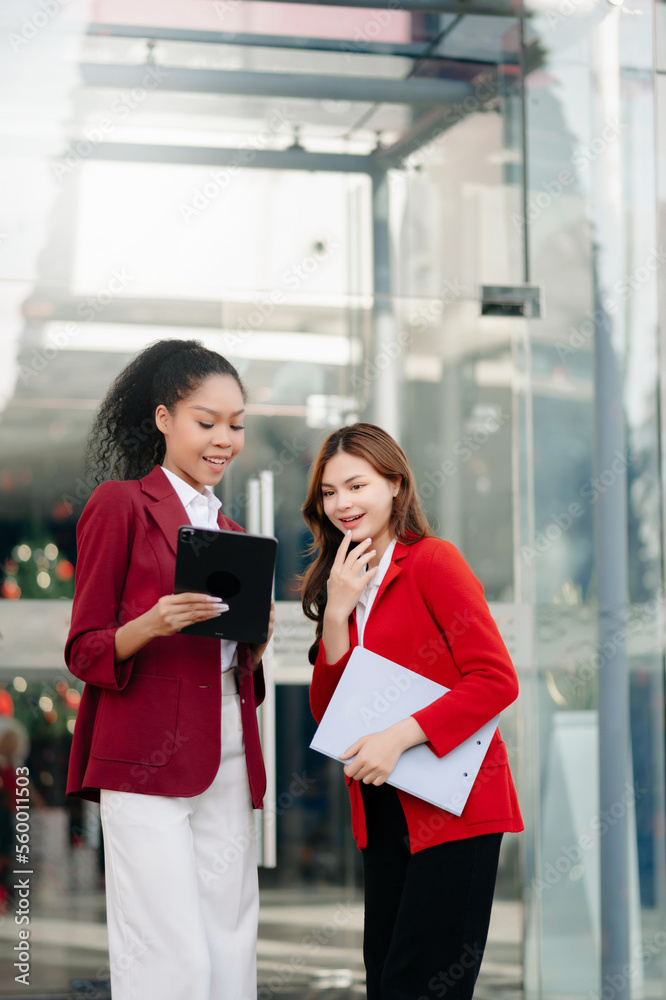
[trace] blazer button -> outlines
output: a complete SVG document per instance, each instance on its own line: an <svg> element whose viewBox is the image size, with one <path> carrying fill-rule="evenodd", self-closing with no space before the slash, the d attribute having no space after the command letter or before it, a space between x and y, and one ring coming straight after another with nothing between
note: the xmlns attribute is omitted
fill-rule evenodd
<svg viewBox="0 0 666 1000"><path fill-rule="evenodd" d="M241 699L241 703L243 704L245 703L245 699Z"/></svg>

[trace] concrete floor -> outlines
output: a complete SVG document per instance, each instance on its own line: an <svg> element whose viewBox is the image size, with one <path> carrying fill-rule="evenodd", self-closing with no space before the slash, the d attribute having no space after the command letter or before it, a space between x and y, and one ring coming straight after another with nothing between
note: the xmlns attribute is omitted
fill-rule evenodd
<svg viewBox="0 0 666 1000"><path fill-rule="evenodd" d="M358 894L329 889L262 891L258 953L259 1000L357 1000L365 996L362 954L362 906ZM32 962L29 988L15 983L12 950L17 941L17 927L8 917L0 921L0 997L39 1000L76 1000L80 998L107 1000L109 995L105 972L107 960L103 894L98 893L79 900L73 913L71 898L65 910L55 899L31 923ZM484 962L475 995L478 1000L522 1000L521 941L521 904L498 900L495 904Z"/></svg>

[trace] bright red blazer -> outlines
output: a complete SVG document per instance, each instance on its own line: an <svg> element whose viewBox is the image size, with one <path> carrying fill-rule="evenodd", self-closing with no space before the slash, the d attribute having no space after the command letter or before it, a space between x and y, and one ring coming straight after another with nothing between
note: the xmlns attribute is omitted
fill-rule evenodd
<svg viewBox="0 0 666 1000"><path fill-rule="evenodd" d="M143 480L108 481L95 489L77 525L78 560L71 627L64 655L70 671L85 683L74 732L66 793L98 802L100 788L155 795L194 796L212 784L221 760L221 678L219 641L179 634L155 638L125 662L114 664L114 637L118 627L149 610L162 596L173 593L178 526L190 522L180 499L158 465ZM254 807L260 807L265 789L265 777L256 714L265 692L262 666L253 673L249 645L239 644L238 680L248 777ZM225 530L245 530L219 513L218 526Z"/></svg>
<svg viewBox="0 0 666 1000"><path fill-rule="evenodd" d="M429 536L411 545L396 544L392 561L380 586L364 631L364 647L450 688L450 692L414 715L428 738L428 747L441 758L508 706L518 695L518 679L505 645L489 611L480 583L453 544ZM448 841L497 832L517 832L524 829L509 765L506 746L497 730L460 818L407 793L398 791L407 822L412 853ZM354 611L349 620L351 648L337 663L327 663L321 642L310 690L311 707L317 722L322 718L358 638ZM347 779L351 799L353 832L360 849L366 846L367 838L363 801L358 780Z"/></svg>

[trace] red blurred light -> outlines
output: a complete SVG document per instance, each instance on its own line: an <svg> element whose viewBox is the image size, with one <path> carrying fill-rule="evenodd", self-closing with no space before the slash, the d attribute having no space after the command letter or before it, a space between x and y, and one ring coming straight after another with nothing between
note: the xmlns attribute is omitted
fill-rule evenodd
<svg viewBox="0 0 666 1000"><path fill-rule="evenodd" d="M71 504L65 500L56 505L52 510L52 517L57 521L65 520L73 515L73 508Z"/></svg>
<svg viewBox="0 0 666 1000"><path fill-rule="evenodd" d="M21 594L21 589L15 581L5 580L0 587L0 592L4 598L12 600L20 598Z"/></svg>
<svg viewBox="0 0 666 1000"><path fill-rule="evenodd" d="M67 693L65 697L65 701L67 706L74 709L78 708L81 700L81 695L76 689L70 688Z"/></svg>
<svg viewBox="0 0 666 1000"><path fill-rule="evenodd" d="M5 689L0 689L0 716L14 716L14 706L10 693Z"/></svg>
<svg viewBox="0 0 666 1000"><path fill-rule="evenodd" d="M72 563L67 560L62 560L56 565L55 574L58 579L62 581L69 581L74 575L74 567Z"/></svg>

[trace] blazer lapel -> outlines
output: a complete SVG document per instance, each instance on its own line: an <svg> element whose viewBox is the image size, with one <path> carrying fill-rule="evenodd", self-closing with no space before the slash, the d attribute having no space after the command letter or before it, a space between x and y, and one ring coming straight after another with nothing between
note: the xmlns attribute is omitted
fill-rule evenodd
<svg viewBox="0 0 666 1000"><path fill-rule="evenodd" d="M402 570L402 562L409 554L409 546L397 542L396 545L393 558L387 569L385 576L381 583L374 602L372 611L388 586L398 577Z"/></svg>
<svg viewBox="0 0 666 1000"><path fill-rule="evenodd" d="M219 509L217 517L217 523L220 530L244 532L244 529L229 518L223 513L222 509Z"/></svg>
<svg viewBox="0 0 666 1000"><path fill-rule="evenodd" d="M141 480L141 487L143 492L155 502L146 504L146 510L162 532L170 548L175 555L177 546L178 529L181 525L189 523L189 519L183 505L168 479L157 465L148 476Z"/></svg>

